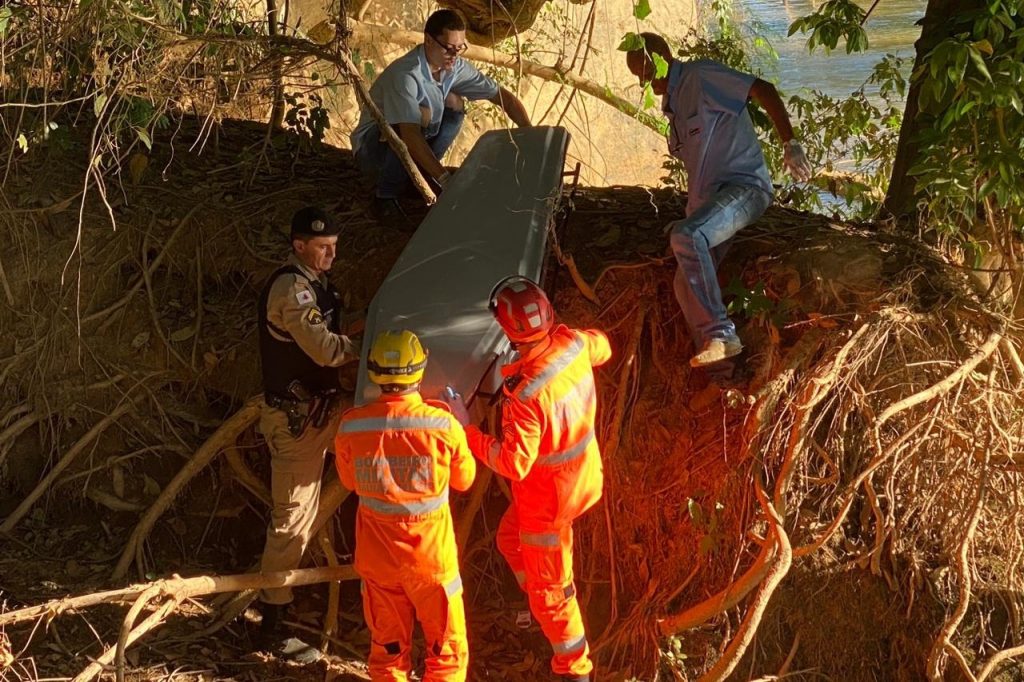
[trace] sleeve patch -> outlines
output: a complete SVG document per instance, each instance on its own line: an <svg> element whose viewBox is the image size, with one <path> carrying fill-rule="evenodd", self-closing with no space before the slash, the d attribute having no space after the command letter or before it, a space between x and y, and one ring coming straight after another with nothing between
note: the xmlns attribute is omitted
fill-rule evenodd
<svg viewBox="0 0 1024 682"><path fill-rule="evenodd" d="M313 303L314 299L313 295L310 291L306 290L302 290L296 294L296 299L299 304L302 305Z"/></svg>
<svg viewBox="0 0 1024 682"><path fill-rule="evenodd" d="M324 325L324 318L320 311L316 308L311 308L305 316L306 321L312 326Z"/></svg>

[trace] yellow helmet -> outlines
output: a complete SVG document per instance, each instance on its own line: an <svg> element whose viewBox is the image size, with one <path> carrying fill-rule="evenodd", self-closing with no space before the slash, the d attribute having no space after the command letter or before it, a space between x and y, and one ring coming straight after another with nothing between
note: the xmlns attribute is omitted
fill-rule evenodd
<svg viewBox="0 0 1024 682"><path fill-rule="evenodd" d="M370 349L367 365L369 378L376 384L381 385L395 384L408 385L419 383L422 379L427 362L427 355L418 338L413 332L406 330L387 330L377 335Z"/></svg>

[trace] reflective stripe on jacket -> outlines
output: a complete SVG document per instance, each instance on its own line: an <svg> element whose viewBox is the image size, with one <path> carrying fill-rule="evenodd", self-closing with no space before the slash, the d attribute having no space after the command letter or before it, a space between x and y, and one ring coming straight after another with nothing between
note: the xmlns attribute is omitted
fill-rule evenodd
<svg viewBox="0 0 1024 682"><path fill-rule="evenodd" d="M556 528L570 522L592 506L602 496L603 472L595 431L596 391L593 368L609 361L611 351L607 338L600 331L576 330L560 325L551 332L549 345L535 349L519 360L502 369L504 376L516 379L505 383L500 441L472 426L465 431L473 454L502 476L511 479L522 525L528 531Z"/></svg>
<svg viewBox="0 0 1024 682"><path fill-rule="evenodd" d="M355 568L362 577L388 584L396 584L411 573L434 580L446 580L459 570L451 516L448 503L449 485L459 491L468 489L475 477L476 465L469 451L463 429L443 404L423 400L417 392L399 396L383 395L373 403L347 411L343 416L335 442L336 464L343 485L360 496L357 516Z"/></svg>

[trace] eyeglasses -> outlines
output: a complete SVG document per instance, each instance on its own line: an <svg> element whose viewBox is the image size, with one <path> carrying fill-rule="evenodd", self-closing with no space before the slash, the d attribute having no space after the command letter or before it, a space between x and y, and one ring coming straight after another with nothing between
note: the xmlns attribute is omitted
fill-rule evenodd
<svg viewBox="0 0 1024 682"><path fill-rule="evenodd" d="M458 46L444 43L434 36L429 34L429 36L438 46L442 48L445 54L453 56L462 54L469 48L468 44L464 43Z"/></svg>

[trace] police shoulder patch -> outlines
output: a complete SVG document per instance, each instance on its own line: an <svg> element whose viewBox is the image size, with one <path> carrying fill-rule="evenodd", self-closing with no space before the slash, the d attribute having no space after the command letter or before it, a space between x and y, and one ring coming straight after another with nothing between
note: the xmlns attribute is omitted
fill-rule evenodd
<svg viewBox="0 0 1024 682"><path fill-rule="evenodd" d="M306 321L312 326L318 326L324 324L324 318L319 309L315 308L310 308L305 317Z"/></svg>

